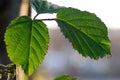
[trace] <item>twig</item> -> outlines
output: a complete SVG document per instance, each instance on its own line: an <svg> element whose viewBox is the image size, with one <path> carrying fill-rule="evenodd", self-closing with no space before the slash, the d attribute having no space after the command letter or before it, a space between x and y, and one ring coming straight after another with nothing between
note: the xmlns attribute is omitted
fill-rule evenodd
<svg viewBox="0 0 120 80"><path fill-rule="evenodd" d="M38 19L40 20L45 21L49 20L47 21L58 20L55 18L51 18L53 19Z"/></svg>
<svg viewBox="0 0 120 80"><path fill-rule="evenodd" d="M36 14L33 19L34 21L36 18L39 14Z"/></svg>

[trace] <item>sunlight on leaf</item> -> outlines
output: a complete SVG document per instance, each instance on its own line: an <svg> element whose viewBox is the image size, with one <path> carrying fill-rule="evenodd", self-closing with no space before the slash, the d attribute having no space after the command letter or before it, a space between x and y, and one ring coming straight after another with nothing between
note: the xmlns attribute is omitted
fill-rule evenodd
<svg viewBox="0 0 120 80"><path fill-rule="evenodd" d="M38 20L31 20L29 17L25 16L21 16L23 17L19 17L13 20L8 27L5 34L5 39L8 55L13 62L18 65L21 65L24 70L26 74L31 75L38 66L43 60L48 49L48 44L49 40L48 29L47 29L45 24L42 21Z"/></svg>
<svg viewBox="0 0 120 80"><path fill-rule="evenodd" d="M46 1L48 0L31 0L31 4L33 8L34 9L35 9L37 13L56 13L60 10L64 8L63 6L59 6L55 4L51 4L53 3Z"/></svg>
<svg viewBox="0 0 120 80"><path fill-rule="evenodd" d="M111 55L110 48L110 41L108 37L108 33L106 25L98 18L95 14L87 12L88 11L82 11L72 8L66 8L62 10L60 10L57 14L57 20L58 18L57 22L61 30L65 36L65 37L69 39L69 40L72 44L74 49L78 51L80 53L85 57L89 56L91 58L98 59L100 56L101 58L104 57L106 55Z"/></svg>

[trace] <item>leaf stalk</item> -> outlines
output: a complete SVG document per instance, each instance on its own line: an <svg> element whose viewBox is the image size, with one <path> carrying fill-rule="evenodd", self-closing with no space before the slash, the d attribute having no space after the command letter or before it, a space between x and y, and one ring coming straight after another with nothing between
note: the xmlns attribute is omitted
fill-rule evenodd
<svg viewBox="0 0 120 80"><path fill-rule="evenodd" d="M36 18L39 14L38 13L34 16L33 20L37 19Z"/></svg>

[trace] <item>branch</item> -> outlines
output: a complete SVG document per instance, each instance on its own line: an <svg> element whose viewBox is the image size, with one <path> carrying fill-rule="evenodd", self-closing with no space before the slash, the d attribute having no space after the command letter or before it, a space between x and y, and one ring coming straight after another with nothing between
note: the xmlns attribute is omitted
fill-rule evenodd
<svg viewBox="0 0 120 80"><path fill-rule="evenodd" d="M53 19L40 19L38 20L47 21L48 20L49 21L54 20L58 20L55 18L51 18ZM36 18L39 14L39 13L35 15L33 19L34 21Z"/></svg>
<svg viewBox="0 0 120 80"><path fill-rule="evenodd" d="M36 14L33 19L34 21L36 18L39 14Z"/></svg>
<svg viewBox="0 0 120 80"><path fill-rule="evenodd" d="M56 21L58 19L54 18L51 18L53 19L39 19L43 21L48 21L46 20L50 21L55 20Z"/></svg>

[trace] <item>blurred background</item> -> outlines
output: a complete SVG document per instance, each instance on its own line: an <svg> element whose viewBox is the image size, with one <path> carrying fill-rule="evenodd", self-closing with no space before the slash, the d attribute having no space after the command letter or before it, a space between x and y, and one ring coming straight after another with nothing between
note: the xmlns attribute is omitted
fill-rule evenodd
<svg viewBox="0 0 120 80"><path fill-rule="evenodd" d="M32 80L53 80L53 78L62 74L68 74L71 76L79 78L77 79L80 80L120 80L120 56L120 42L119 44L120 38L120 14L119 8L120 6L118 0L91 0L93 1L87 0L47 0L53 3L58 4L62 6L73 7L82 10L86 10L90 12L94 13L107 25L109 33L109 37L111 40L111 49L112 55L111 57L107 57L107 56L102 59L96 60L91 60L89 57L87 58L82 57L78 52L74 50L68 40L64 38L63 34L60 31L60 30L55 21L47 21L45 22L49 28L50 40L48 52L43 62L31 77ZM0 0L0 32L0 36L3 35L5 28L3 31L3 27L1 27L3 23L3 19L8 20L7 21L7 23L3 26L6 26L9 22L12 19L17 16L20 14L15 11L18 10L19 12L19 8L17 9L17 7L6 7L8 8L2 7L9 4L9 6L13 6L14 5L18 6L21 0ZM36 18L40 18L44 19L45 18L55 18L56 16L56 14L44 14L46 15L41 14L41 15ZM2 40L0 44L0 49L1 51L0 56L2 55L3 47L1 43L5 44L4 43ZM32 19L36 14L35 12L32 8ZM0 40L4 39L2 38L4 37L0 37ZM5 16L1 16L2 15L7 15L8 17ZM14 16L10 16L14 14L16 14ZM7 65L10 62L6 62ZM1 63L2 61L2 60L0 61ZM2 12L5 11L4 13ZM0 58L1 60L1 56Z"/></svg>
<svg viewBox="0 0 120 80"><path fill-rule="evenodd" d="M68 74L72 76L74 76L78 78L78 80L120 80L120 42L119 44L120 38L120 17L119 4L118 0L83 0L47 0L53 3L58 4L62 6L73 7L84 11L85 10L94 13L107 25L109 33L109 37L111 41L111 45L112 47L111 49L112 55L111 57L107 57L107 56L102 59L96 60L92 60L89 58L85 58L80 55L79 54L78 52L74 50L68 40L64 38L63 34L61 33L59 28L56 23L57 22L51 21L47 21L45 22L47 25L49 29L50 39L49 49L44 61L40 67L43 69L47 70L46 72L46 74L48 70L48 74L50 72L53 77L56 76L63 74ZM36 18L40 18L44 19L45 18L55 18L56 15L54 14L44 14L46 15L41 15ZM36 14L33 9L32 16L33 16Z"/></svg>

